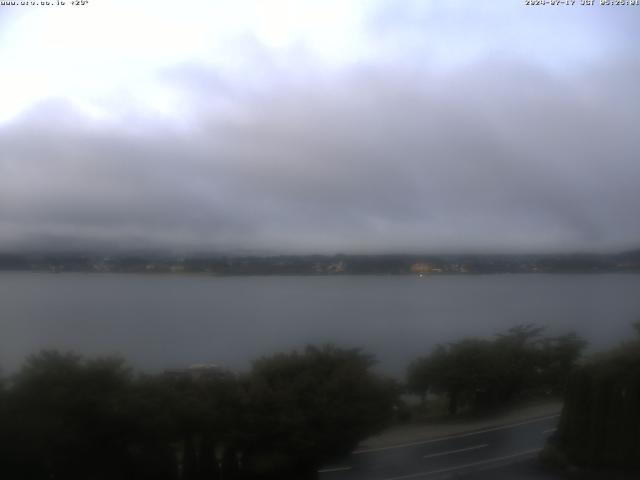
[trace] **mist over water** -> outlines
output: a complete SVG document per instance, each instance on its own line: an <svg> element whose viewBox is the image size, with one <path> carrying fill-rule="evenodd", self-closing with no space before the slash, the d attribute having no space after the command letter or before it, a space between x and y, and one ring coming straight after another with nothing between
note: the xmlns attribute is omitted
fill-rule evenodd
<svg viewBox="0 0 640 480"><path fill-rule="evenodd" d="M6 373L17 369L25 357L44 348L70 349L88 355L122 354L136 368L149 371L209 362L240 371L261 355L303 347L308 343L331 342L346 347L359 347L379 358L379 371L401 377L408 363L440 342L454 341L466 336L490 336L520 323L532 322L548 326L550 334L574 330L590 341L590 350L600 350L619 343L632 333L630 323L640 317L640 275L546 275L538 274L416 277L406 276L286 277L226 277L151 275L1 273L0 278L0 366Z"/></svg>

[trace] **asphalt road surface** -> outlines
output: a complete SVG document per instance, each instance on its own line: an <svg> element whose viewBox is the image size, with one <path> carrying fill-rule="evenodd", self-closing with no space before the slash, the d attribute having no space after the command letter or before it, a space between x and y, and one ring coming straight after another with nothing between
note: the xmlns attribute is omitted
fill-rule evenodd
<svg viewBox="0 0 640 480"><path fill-rule="evenodd" d="M537 461L537 455L557 425L559 415L554 415L491 428L425 441L387 447L355 451L339 465L328 466L319 471L319 480L398 480L456 478L463 478L471 480L487 479L503 479L542 480L560 478L543 470Z"/></svg>

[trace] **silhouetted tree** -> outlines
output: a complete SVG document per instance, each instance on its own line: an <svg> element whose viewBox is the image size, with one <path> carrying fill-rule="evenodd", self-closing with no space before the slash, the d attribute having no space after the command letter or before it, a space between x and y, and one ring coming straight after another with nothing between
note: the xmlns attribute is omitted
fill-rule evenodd
<svg viewBox="0 0 640 480"><path fill-rule="evenodd" d="M293 478L315 477L315 471L323 462L350 452L362 438L373 433L390 419L395 398L395 391L392 385L371 373L373 359L357 350L344 350L329 345L322 348L309 347L302 353L281 354L255 361L249 380L250 405L247 411L249 436L247 447L248 461L255 472L262 478L282 478L286 471Z"/></svg>
<svg viewBox="0 0 640 480"><path fill-rule="evenodd" d="M318 465L333 456L347 453L364 437L383 425L390 415L396 392L389 383L370 372L372 359L356 350L344 350L329 346L322 348L309 347L302 353L280 354L257 361L249 375L237 375L217 369L182 371L175 375L148 375L135 377L121 360L111 358L88 360L74 354L46 351L31 357L7 385L0 381L0 466L3 477L29 480L52 479L79 480L177 480L287 478L313 476Z"/></svg>
<svg viewBox="0 0 640 480"><path fill-rule="evenodd" d="M8 447L10 454L6 464L9 471L17 474L16 478L62 478L69 479L106 478L110 476L123 476L128 466L127 441L130 426L123 407L131 378L129 370L119 360L105 359L83 362L79 356L48 351L31 357L13 381L10 394L6 402L6 411L11 423L7 426L11 436Z"/></svg>
<svg viewBox="0 0 640 480"><path fill-rule="evenodd" d="M429 392L445 394L448 398L450 415L456 414L461 406L467 406L476 411L503 405L530 390L539 390L560 392L572 367L579 357L585 345L584 341L574 334L557 337L542 337L543 328L532 325L522 325L513 328L493 340L467 339L445 345L438 345L432 353L411 363L407 371L407 386L410 391L424 396Z"/></svg>
<svg viewBox="0 0 640 480"><path fill-rule="evenodd" d="M416 361L410 367L409 385L412 391L423 394L427 391L446 394L449 401L449 414L457 414L460 405L470 403L477 407L489 393L492 383L494 373L491 343L487 341L478 339L467 339L459 342L437 346L433 353Z"/></svg>
<svg viewBox="0 0 640 480"><path fill-rule="evenodd" d="M570 462L585 466L622 468L640 472L640 340L634 340L603 354L596 355L572 374L569 380L564 406L557 434L552 442L569 458Z"/></svg>
<svg viewBox="0 0 640 480"><path fill-rule="evenodd" d="M539 366L539 382L542 387L555 394L563 394L567 383L568 378L581 355L588 343L574 332L568 334L556 337L544 338L541 346Z"/></svg>

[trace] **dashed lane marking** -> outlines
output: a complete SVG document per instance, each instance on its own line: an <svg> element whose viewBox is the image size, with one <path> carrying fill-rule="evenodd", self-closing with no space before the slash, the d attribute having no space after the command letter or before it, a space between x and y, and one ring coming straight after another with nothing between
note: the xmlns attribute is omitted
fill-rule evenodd
<svg viewBox="0 0 640 480"><path fill-rule="evenodd" d="M339 467L335 467L322 469L317 471L317 473L327 473L336 472L347 471L352 469L352 467L348 466L341 466Z"/></svg>
<svg viewBox="0 0 640 480"><path fill-rule="evenodd" d="M405 480L452 472L473 467L486 465L492 463L499 462L533 454L541 451L541 449L533 449L506 456L497 457L477 462L439 469L400 476L387 478L383 480Z"/></svg>
<svg viewBox="0 0 640 480"><path fill-rule="evenodd" d="M477 445L469 447L443 452L436 453L432 454L424 455L423 458L430 458L437 457L454 454L473 450L477 450L489 446L488 444L480 444L482 445Z"/></svg>

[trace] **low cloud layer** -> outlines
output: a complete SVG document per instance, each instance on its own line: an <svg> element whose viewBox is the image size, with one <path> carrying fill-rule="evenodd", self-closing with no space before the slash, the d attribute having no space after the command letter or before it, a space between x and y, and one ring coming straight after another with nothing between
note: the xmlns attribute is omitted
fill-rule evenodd
<svg viewBox="0 0 640 480"><path fill-rule="evenodd" d="M276 50L251 37L240 41L243 65L239 71L191 59L154 69L148 98L159 99L155 108L143 106L132 92L122 88L89 103L70 97L42 98L0 126L0 248L156 248L191 251L330 252L551 251L624 249L640 245L639 138L634 132L640 111L640 96L633 94L640 80L640 62L622 49L604 59L598 56L564 69L557 60L545 62L488 47L449 64L441 46L425 59L418 55L430 40L416 35L416 28L402 12L391 18L382 7L368 17L367 29L404 39L410 56L393 51L332 67L300 44ZM460 26L475 20L459 12ZM454 29L455 10L446 17ZM424 22L435 21L427 12Z"/></svg>

